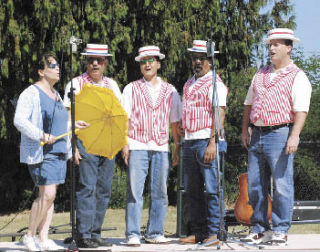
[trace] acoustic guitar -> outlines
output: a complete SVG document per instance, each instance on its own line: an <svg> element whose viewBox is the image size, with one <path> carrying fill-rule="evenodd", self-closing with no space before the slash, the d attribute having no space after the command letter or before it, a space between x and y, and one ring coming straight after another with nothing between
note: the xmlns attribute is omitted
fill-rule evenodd
<svg viewBox="0 0 320 252"><path fill-rule="evenodd" d="M234 209L234 214L238 222L242 224L249 225L251 224L251 220L250 220L253 213L253 209L249 201L248 190L247 173L243 173L242 175L241 173L238 179L239 187L239 194ZM270 195L268 195L268 217L269 221L271 220L272 206L272 201Z"/></svg>

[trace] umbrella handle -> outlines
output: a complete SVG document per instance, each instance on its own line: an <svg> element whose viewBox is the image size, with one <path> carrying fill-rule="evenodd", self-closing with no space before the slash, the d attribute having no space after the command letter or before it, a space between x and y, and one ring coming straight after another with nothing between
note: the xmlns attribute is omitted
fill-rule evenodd
<svg viewBox="0 0 320 252"><path fill-rule="evenodd" d="M69 131L65 133L54 138L57 140L71 134L72 132L73 131ZM40 144L41 146L45 146L43 145L47 144L47 142L41 141ZM74 130L76 131L74 132L77 132L81 129L78 128Z"/></svg>

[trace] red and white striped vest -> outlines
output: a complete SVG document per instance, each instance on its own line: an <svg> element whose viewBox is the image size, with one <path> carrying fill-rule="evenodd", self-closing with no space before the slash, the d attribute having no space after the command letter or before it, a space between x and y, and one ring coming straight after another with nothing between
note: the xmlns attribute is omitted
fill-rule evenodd
<svg viewBox="0 0 320 252"><path fill-rule="evenodd" d="M189 93L189 88L193 81L194 77L191 78L185 83L183 91L183 101L182 105L183 107L182 124L183 128L189 132L195 132L207 128L212 128L213 124L213 118L212 103L209 97L209 90L212 85L212 74L205 77L200 79L199 79L191 91ZM216 74L216 81L223 83L220 77Z"/></svg>
<svg viewBox="0 0 320 252"><path fill-rule="evenodd" d="M160 93L154 105L148 90L147 85L144 79L141 79L132 83L132 108L128 133L129 137L143 143L146 143L152 140L160 146L168 143L169 137L169 119L172 101L172 96L174 89L172 85L165 82L161 80L161 88Z"/></svg>
<svg viewBox="0 0 320 252"><path fill-rule="evenodd" d="M79 81L80 91L85 83L89 83L93 85L101 87L100 86L100 85L94 82L87 72L84 73L77 77L75 78ZM103 83L102 87L111 89L111 87L108 80L108 77L104 76L103 77Z"/></svg>
<svg viewBox="0 0 320 252"><path fill-rule="evenodd" d="M251 110L250 119L253 124L259 119L261 119L265 125L275 125L287 123L294 121L294 116L292 100L291 95L293 83L296 76L299 71L302 71L296 65L292 63L284 69L284 71L280 73L270 81L270 76L272 72L272 66L267 66L260 69L255 76L253 83L254 98Z"/></svg>

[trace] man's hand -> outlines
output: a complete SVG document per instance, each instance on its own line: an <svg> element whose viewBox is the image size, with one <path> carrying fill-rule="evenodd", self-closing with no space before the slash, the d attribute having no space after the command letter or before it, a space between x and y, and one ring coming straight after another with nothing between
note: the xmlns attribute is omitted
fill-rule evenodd
<svg viewBox="0 0 320 252"><path fill-rule="evenodd" d="M79 151L77 147L75 147L75 160L74 161L76 165L79 165L80 163L80 161L82 158Z"/></svg>
<svg viewBox="0 0 320 252"><path fill-rule="evenodd" d="M299 136L294 136L290 135L287 142L286 150L286 154L288 155L297 151L299 143Z"/></svg>
<svg viewBox="0 0 320 252"><path fill-rule="evenodd" d="M242 130L242 143L245 148L248 149L248 145L250 144L252 132L252 130L249 126L249 128L245 129Z"/></svg>
<svg viewBox="0 0 320 252"><path fill-rule="evenodd" d="M211 139L210 139L208 147L206 149L204 156L204 163L210 163L215 159L216 155L216 146L215 139L213 138Z"/></svg>
<svg viewBox="0 0 320 252"><path fill-rule="evenodd" d="M122 150L122 157L124 161L124 162L128 167L129 153L129 146L127 145L123 147Z"/></svg>

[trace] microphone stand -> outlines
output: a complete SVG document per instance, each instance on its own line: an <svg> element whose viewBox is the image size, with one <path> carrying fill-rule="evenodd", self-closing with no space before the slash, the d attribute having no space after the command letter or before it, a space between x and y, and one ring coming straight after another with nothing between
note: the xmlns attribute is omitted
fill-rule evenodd
<svg viewBox="0 0 320 252"><path fill-rule="evenodd" d="M79 252L78 247L76 243L76 238L75 215L75 203L74 205L75 197L75 150L76 146L75 131L75 103L74 94L73 81L72 56L77 50L77 44L81 43L82 41L81 39L77 39L74 35L73 37L73 31L70 40L70 66L71 64L70 74L71 86L69 96L71 103L71 121L72 137L71 141L72 153L72 158L70 163L71 171L71 210L70 208L71 214L72 237L71 238L72 240L68 247L67 252Z"/></svg>
<svg viewBox="0 0 320 252"><path fill-rule="evenodd" d="M226 152L227 148L227 144L224 137L224 129L222 128L220 111L219 104L219 99L217 90L216 77L216 68L214 55L220 51L214 51L214 47L215 43L210 39L208 39L207 46L207 56L211 57L212 73L212 88L213 86L212 103L213 115L215 126L216 157L218 178L219 207L219 229L217 234L217 238L209 242L203 243L198 245L192 250L197 250L214 244L218 241L217 249L220 250L221 248L221 243L226 245L230 247L228 244L229 242L233 243L237 243L243 245L252 246L259 249L264 248L260 245L250 244L237 240L233 238L228 238L227 232L225 228L224 215L224 200L223 196L224 192L224 156Z"/></svg>

